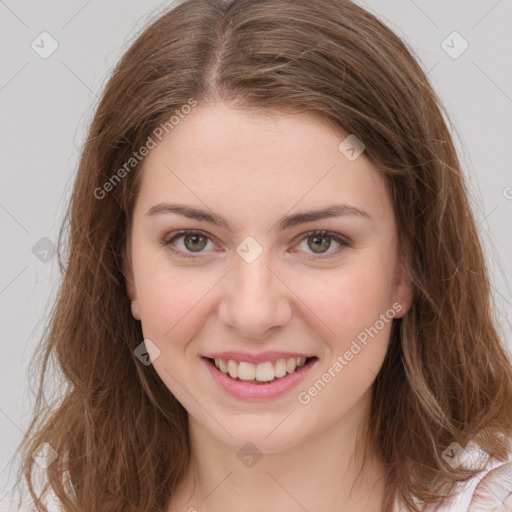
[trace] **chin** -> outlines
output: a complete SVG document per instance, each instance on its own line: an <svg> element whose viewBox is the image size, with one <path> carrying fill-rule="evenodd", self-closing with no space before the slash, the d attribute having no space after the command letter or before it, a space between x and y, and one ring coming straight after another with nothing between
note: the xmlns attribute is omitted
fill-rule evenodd
<svg viewBox="0 0 512 512"><path fill-rule="evenodd" d="M300 444L303 439L298 425L293 421L286 419L286 414L283 414L274 420L270 421L268 417L266 419L260 418L249 419L245 417L240 421L224 422L221 427L215 423L213 430L211 428L211 422L207 428L210 435L237 452L247 445L250 444L255 446L260 453L278 453L285 452ZM284 424L288 421L288 425Z"/></svg>

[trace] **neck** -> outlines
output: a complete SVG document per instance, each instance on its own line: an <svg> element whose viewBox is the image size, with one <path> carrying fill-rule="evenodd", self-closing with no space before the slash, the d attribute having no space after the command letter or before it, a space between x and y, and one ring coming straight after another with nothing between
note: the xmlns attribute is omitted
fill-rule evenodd
<svg viewBox="0 0 512 512"><path fill-rule="evenodd" d="M384 465L367 441L369 404L370 392L366 400L362 400L342 419L317 435L303 440L298 444L281 452L256 454L254 459L243 459L238 450L219 441L191 417L189 421L189 431L192 449L191 463L187 475L173 497L169 511L223 512L227 510L243 510L247 512L255 512L263 510L279 510L283 512L297 512L321 510L325 512L381 512L386 480Z"/></svg>

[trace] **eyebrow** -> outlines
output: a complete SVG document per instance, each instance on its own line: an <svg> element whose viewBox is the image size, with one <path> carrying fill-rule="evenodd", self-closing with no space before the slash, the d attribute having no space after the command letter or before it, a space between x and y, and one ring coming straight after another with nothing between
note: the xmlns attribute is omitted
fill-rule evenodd
<svg viewBox="0 0 512 512"><path fill-rule="evenodd" d="M279 230L285 230L304 223L330 218L346 216L354 216L366 219L371 220L370 215L365 211L359 208L346 204L336 204L324 209L307 211L297 213L281 218L279 222ZM162 214L178 214L199 221L203 221L226 229L233 233L234 225L222 217L214 213L196 208L178 204L160 203L150 208L144 216L150 217Z"/></svg>

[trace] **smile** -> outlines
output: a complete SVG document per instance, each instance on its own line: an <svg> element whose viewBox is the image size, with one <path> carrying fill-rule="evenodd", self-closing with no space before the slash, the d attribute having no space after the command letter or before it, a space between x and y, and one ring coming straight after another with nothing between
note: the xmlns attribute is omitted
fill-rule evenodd
<svg viewBox="0 0 512 512"><path fill-rule="evenodd" d="M298 358L279 359L275 361L268 361L256 364L242 361L238 362L231 359L227 360L221 359L214 359L214 363L216 367L233 379L237 379L241 381L260 382L271 382L294 372L305 365L311 358L297 357Z"/></svg>
<svg viewBox="0 0 512 512"><path fill-rule="evenodd" d="M318 359L318 357L306 357L280 358L276 360L256 363L226 359L202 357L203 362L216 384L225 392L235 398L245 400L268 400L283 395L298 385L313 368Z"/></svg>

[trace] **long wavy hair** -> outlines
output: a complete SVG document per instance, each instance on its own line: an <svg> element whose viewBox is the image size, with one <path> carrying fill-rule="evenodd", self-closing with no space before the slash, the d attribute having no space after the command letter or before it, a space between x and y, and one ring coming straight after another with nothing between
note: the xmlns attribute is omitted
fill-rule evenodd
<svg viewBox="0 0 512 512"><path fill-rule="evenodd" d="M59 261L63 280L36 359L39 389L31 424L18 450L22 457L19 472L38 510L46 510L45 500L51 492L66 512L162 512L189 465L190 449L186 411L162 382L152 366L142 365L133 352L143 339L140 323L132 318L122 265L127 255L127 239L144 160L131 167L112 188L105 185L161 125L193 99L199 105L220 101L248 111L314 113L346 133L354 134L366 145L365 155L383 176L391 194L398 230L400 257L413 285L413 305L404 318L394 321L388 352L374 385L370 424L372 445L381 454L388 471L387 490L383 511L389 512L396 501L417 512L419 503L437 503L478 471L446 464L441 454L453 441L464 447L471 440L496 460L505 461L512 436L512 367L497 331L488 275L469 199L469 192L440 102L412 51L383 23L360 7L346 0L185 0L147 26L115 67L99 101L82 153L69 206L59 237ZM47 442L59 457L42 473L31 454ZM43 390L51 368L57 369L62 387L49 404Z"/></svg>

